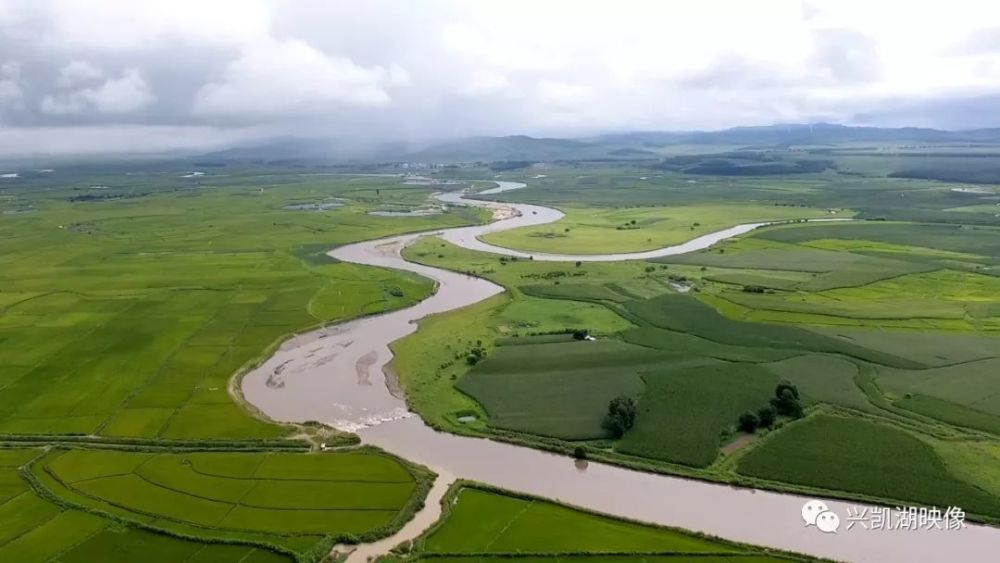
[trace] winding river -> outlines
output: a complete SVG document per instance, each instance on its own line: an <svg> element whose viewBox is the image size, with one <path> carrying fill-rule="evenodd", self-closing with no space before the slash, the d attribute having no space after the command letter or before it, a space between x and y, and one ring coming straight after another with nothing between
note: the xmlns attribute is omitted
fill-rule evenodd
<svg viewBox="0 0 1000 563"><path fill-rule="evenodd" d="M362 441L426 466L440 474L423 510L394 537L357 547L348 560L360 562L416 535L436 520L440 511L438 502L450 482L457 478L469 479L623 517L693 530L734 540L840 560L864 562L996 561L1000 548L1000 529L971 524L959 531L880 531L841 527L837 534L822 534L815 526L805 527L800 514L805 497L646 473L599 463L578 464L564 456L480 438L465 437L434 431L406 408L405 400L392 393L382 370L392 357L388 344L417 330L416 321L426 316L467 306L504 291L502 287L485 280L410 262L400 256L402 248L427 233L396 236L338 247L329 254L340 261L406 270L436 280L436 294L409 308L322 328L287 340L272 357L242 379L244 397L273 420L296 422L317 420L360 435ZM450 242L470 249L551 261L609 261L641 259L687 253L749 231L767 223L741 225L700 237L683 244L640 253L583 256L524 253L487 244L477 238L486 233L556 221L564 215L555 209L525 204L505 204L476 200L455 192L437 195L442 202L516 211L514 215L485 225L447 229L436 232ZM829 507L840 515L863 504L828 500ZM487 194L525 187L519 182L497 182L497 187L480 193Z"/></svg>

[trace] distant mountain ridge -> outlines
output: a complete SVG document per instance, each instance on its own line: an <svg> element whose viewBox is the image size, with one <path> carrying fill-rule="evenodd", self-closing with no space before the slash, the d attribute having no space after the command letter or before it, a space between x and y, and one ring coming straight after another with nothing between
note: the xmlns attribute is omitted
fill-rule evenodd
<svg viewBox="0 0 1000 563"><path fill-rule="evenodd" d="M886 128L814 123L737 127L716 131L673 132L665 131L643 131L612 133L586 138L550 138L521 135L503 136L478 136L446 140L413 142L361 142L350 139L328 140L284 138L255 145L241 146L202 155L200 159L215 160L265 162L323 161L333 163L360 162L403 162L446 163L512 161L619 160L652 160L660 157L655 150L673 145L727 145L747 149L785 149L798 146L818 146L848 143L1000 143L1000 128L953 131L914 127Z"/></svg>

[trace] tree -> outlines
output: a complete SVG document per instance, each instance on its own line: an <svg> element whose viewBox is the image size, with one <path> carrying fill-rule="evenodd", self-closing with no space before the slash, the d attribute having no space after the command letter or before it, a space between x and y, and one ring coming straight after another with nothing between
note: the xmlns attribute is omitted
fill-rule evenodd
<svg viewBox="0 0 1000 563"><path fill-rule="evenodd" d="M631 429L634 425L636 414L636 406L635 402L631 397L625 396L618 396L610 401L608 408L608 412L602 426L616 438L622 437L627 430Z"/></svg>
<svg viewBox="0 0 1000 563"><path fill-rule="evenodd" d="M576 267L581 267L582 265L582 261L576 261L575 264Z"/></svg>
<svg viewBox="0 0 1000 563"><path fill-rule="evenodd" d="M780 396L785 389L789 390L797 401L800 397L800 396L796 386L788 380L781 380L776 387L775 394L776 396Z"/></svg>
<svg viewBox="0 0 1000 563"><path fill-rule="evenodd" d="M759 422L759 426L765 428L771 428L774 424L776 419L777 413L773 406L766 406L758 410L757 415Z"/></svg>
<svg viewBox="0 0 1000 563"><path fill-rule="evenodd" d="M775 391L775 396L769 401L777 413L797 418L802 417L803 411L799 398L799 393L796 386L787 380L782 380L777 385Z"/></svg>
<svg viewBox="0 0 1000 563"><path fill-rule="evenodd" d="M738 423L739 429L746 433L753 433L756 429L759 423L758 416L748 410L739 416Z"/></svg>

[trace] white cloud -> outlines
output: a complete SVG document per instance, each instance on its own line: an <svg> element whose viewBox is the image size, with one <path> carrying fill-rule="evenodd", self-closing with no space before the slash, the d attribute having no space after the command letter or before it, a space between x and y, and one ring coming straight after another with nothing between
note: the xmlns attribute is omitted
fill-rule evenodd
<svg viewBox="0 0 1000 563"><path fill-rule="evenodd" d="M70 115L83 113L87 107L84 99L78 95L50 95L44 96L40 103L39 109L44 113L50 115Z"/></svg>
<svg viewBox="0 0 1000 563"><path fill-rule="evenodd" d="M330 56L300 40L289 39L282 41L269 41L250 47L237 59L227 66L220 81L206 85L196 96L195 111L204 115L248 115L310 112L329 104L342 104L362 106L385 106L391 101L385 87L409 84L408 74L396 65L387 69L381 66L363 67L344 57Z"/></svg>
<svg viewBox="0 0 1000 563"><path fill-rule="evenodd" d="M99 87L86 89L81 92L82 96L90 102L100 113L126 113L138 110L152 103L156 99L149 85L137 69L132 68L125 71L121 77L116 79L110 79Z"/></svg>
<svg viewBox="0 0 1000 563"><path fill-rule="evenodd" d="M90 109L103 114L124 114L137 111L149 105L156 99L149 85L137 68L131 68L124 71L120 77L108 79L99 86L81 89L66 93L46 95L41 101L40 110L44 113L52 115L62 115L82 113Z"/></svg>
<svg viewBox="0 0 1000 563"><path fill-rule="evenodd" d="M497 72L482 70L477 70L464 77L457 79L458 87L458 91L462 94L474 97L503 94L509 95L514 93L510 91L510 82L504 74Z"/></svg>
<svg viewBox="0 0 1000 563"><path fill-rule="evenodd" d="M75 60L64 66L60 71L57 81L58 86L63 87L71 87L76 86L82 83L87 83L103 77L103 71L95 66L85 61Z"/></svg>
<svg viewBox="0 0 1000 563"><path fill-rule="evenodd" d="M24 0L35 7L44 7L53 27L42 40L59 45L67 44L77 49L91 49L109 51L127 51L146 48L158 43L183 40L212 44L234 44L265 35L273 18L273 2L261 0L50 0Z"/></svg>
<svg viewBox="0 0 1000 563"><path fill-rule="evenodd" d="M593 98L590 89L583 86L556 81L544 80L538 84L538 96L540 102L554 109L565 111L577 110L593 102Z"/></svg>

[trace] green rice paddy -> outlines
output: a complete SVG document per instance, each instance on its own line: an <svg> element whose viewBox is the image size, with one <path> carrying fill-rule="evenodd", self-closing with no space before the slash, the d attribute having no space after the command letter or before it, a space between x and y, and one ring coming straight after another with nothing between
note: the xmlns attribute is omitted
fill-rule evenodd
<svg viewBox="0 0 1000 563"><path fill-rule="evenodd" d="M446 495L447 508L441 520L413 543L412 551L401 558L464 561L514 560L518 561L559 560L580 561L595 559L621 561L730 561L744 563L771 563L808 560L790 555L767 554L754 548L672 529L639 524L574 509L531 497L519 496L470 484L459 483Z"/></svg>
<svg viewBox="0 0 1000 563"><path fill-rule="evenodd" d="M156 188L119 179L121 199L78 200L87 188L62 186L19 193L17 198L32 201L38 213L4 216L0 223L0 367L0 433L95 434L118 437L259 439L280 436L287 431L251 417L229 397L231 376L289 334L325 323L405 306L428 296L433 284L414 275L338 263L321 253L339 244L389 234L479 221L478 213L464 209L432 217L380 218L365 213L379 201L424 200L430 190L364 178L317 181L290 177L244 178L242 183L185 185ZM286 209L289 203L324 200L337 196L350 203L321 211Z"/></svg>
<svg viewBox="0 0 1000 563"><path fill-rule="evenodd" d="M396 460L374 451L314 454L263 452L193 452L181 454L106 450L54 449L33 463L30 470L39 487L61 501L77 507L120 518L135 525L170 534L210 541L229 541L276 548L299 554L330 538L339 541L377 537L402 524L401 520L423 494L428 478L424 473L416 474Z"/></svg>
<svg viewBox="0 0 1000 563"><path fill-rule="evenodd" d="M291 563L293 557L250 545L209 543L152 532L142 528L115 523L97 515L38 496L18 474L18 468L43 454L42 450L0 450L0 518L4 523L0 536L0 560L29 563L49 561L64 563L78 563L101 561L128 563L139 560L166 563L185 561L204 563Z"/></svg>
<svg viewBox="0 0 1000 563"><path fill-rule="evenodd" d="M426 297L434 289L428 280L398 272L339 263L324 255L333 246L388 234L479 222L485 218L479 211L460 209L436 216L382 218L366 213L385 204L419 205L431 194L428 188L401 185L400 179L239 174L183 181L165 175L133 176L120 174L5 189L4 205L30 206L34 213L3 214L0 226L0 435L3 439L70 444L87 441L127 450L0 450L0 509L5 529L0 536L0 561L71 563L84 561L241 562L317 561L335 540L375 538L402 524L425 494L427 475L377 451L310 455L289 451L306 447L288 440L296 430L252 417L231 392L234 376L291 334L322 324L406 306ZM181 455L156 448L163 445L191 450Z"/></svg>

